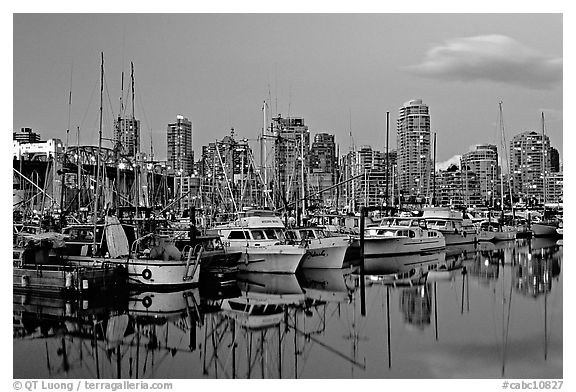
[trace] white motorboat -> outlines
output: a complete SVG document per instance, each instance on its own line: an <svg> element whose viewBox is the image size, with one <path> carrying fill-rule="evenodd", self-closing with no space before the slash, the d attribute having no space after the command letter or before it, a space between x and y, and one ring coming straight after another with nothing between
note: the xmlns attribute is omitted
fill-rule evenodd
<svg viewBox="0 0 576 392"><path fill-rule="evenodd" d="M304 246L284 244L285 240L285 227L282 221L270 211L248 211L245 216L230 224L215 227L221 237L225 248L230 251L241 251L242 255L238 262L239 269L243 271L271 273L295 273L307 251Z"/></svg>
<svg viewBox="0 0 576 392"><path fill-rule="evenodd" d="M462 212L453 210L447 207L430 207L423 209L423 214L422 218L426 220L427 228L437 230L441 232L445 239L447 246L452 245L477 242L478 238L478 232L471 219L464 218Z"/></svg>
<svg viewBox="0 0 576 392"><path fill-rule="evenodd" d="M446 245L445 238L439 231L428 229L424 220L420 218L408 217L383 218L379 226L366 228L364 240L364 258L371 258L390 255L413 254L436 251L445 249Z"/></svg>
<svg viewBox="0 0 576 392"><path fill-rule="evenodd" d="M482 221L479 226L479 235L478 239L481 241L502 241L515 240L517 233L517 228L507 225L503 225L497 222L489 221Z"/></svg>
<svg viewBox="0 0 576 392"><path fill-rule="evenodd" d="M303 228L288 229L286 232L286 239L304 245L306 249L306 253L301 264L302 268L313 268L342 269L346 252L352 241L349 236L342 236L330 235L320 228L316 227L305 227Z"/></svg>

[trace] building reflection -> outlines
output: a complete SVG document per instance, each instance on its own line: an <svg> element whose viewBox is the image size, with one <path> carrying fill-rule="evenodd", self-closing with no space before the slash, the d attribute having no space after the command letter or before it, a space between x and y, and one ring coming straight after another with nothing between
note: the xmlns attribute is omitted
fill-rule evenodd
<svg viewBox="0 0 576 392"><path fill-rule="evenodd" d="M424 328L431 323L431 318L432 304L429 284L425 284L423 285L410 287L402 289L400 300L400 307L406 323L423 329Z"/></svg>
<svg viewBox="0 0 576 392"><path fill-rule="evenodd" d="M552 246L547 248L529 249L527 252L519 253L516 258L517 263L514 267L513 283L516 291L526 296L537 297L543 294L547 294L551 292L553 278L559 275L560 271L560 258L561 252L558 251L557 246Z"/></svg>

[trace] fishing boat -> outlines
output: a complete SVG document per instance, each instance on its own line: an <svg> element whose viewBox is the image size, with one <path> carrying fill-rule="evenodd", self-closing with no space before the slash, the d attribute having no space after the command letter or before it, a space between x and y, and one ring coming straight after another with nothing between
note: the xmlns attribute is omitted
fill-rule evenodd
<svg viewBox="0 0 576 392"><path fill-rule="evenodd" d="M479 226L479 241L501 241L516 240L517 230L515 227L501 224L497 222L491 221L482 221Z"/></svg>
<svg viewBox="0 0 576 392"><path fill-rule="evenodd" d="M389 217L383 219L379 226L366 228L364 239L364 258L371 258L389 255L414 254L437 251L445 249L446 245L444 236L439 231L426 228L426 221L421 218L409 217Z"/></svg>
<svg viewBox="0 0 576 392"><path fill-rule="evenodd" d="M288 229L285 234L287 240L304 245L306 249L306 253L300 267L304 268L342 269L346 252L352 241L349 236L341 236L331 235L320 228L316 227L304 227L302 228Z"/></svg>
<svg viewBox="0 0 576 392"><path fill-rule="evenodd" d="M98 237L94 237L94 230L90 231L80 230L76 227L63 232L71 243L81 250L80 255L76 252L63 255L63 259L70 263L78 265L95 265L103 263L124 266L128 272L128 283L159 288L182 287L199 284L200 266L204 250L201 244L196 244L195 248L190 246L182 251L178 250L169 236L163 236L151 233L134 240L130 246L125 232L117 217L107 216L104 225L104 230L100 232L96 231ZM83 253L89 249L90 253ZM81 237L75 237L77 233Z"/></svg>
<svg viewBox="0 0 576 392"><path fill-rule="evenodd" d="M308 250L302 245L295 245L285 244L285 227L282 221L271 211L252 210L246 212L244 216L229 224L214 227L222 238L224 246L228 251L237 252L242 252L242 256L238 262L238 268L242 271L270 273L295 273Z"/></svg>
<svg viewBox="0 0 576 392"><path fill-rule="evenodd" d="M464 218L462 212L453 210L447 207L429 207L423 209L423 213L422 217L426 222L428 228L440 231L446 240L446 246L477 242L478 238L478 233L471 219Z"/></svg>

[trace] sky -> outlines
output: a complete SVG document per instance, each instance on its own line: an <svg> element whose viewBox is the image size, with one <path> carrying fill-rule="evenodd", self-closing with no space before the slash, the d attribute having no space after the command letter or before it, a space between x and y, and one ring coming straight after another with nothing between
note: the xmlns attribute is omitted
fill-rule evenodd
<svg viewBox="0 0 576 392"><path fill-rule="evenodd" d="M156 158L166 158L166 126L180 114L192 120L194 128L193 144L197 160L202 146L225 136L233 126L237 137L249 139L254 146L262 125L262 103L269 99L272 114L303 117L312 134L320 132L335 133L341 154L350 149L350 130L355 146L370 145L376 149L385 150L386 112L390 111L390 149L396 148L396 119L403 102L419 98L429 105L432 131L437 133L437 162L449 161L479 143L501 144L498 103L502 101L505 136L508 143L515 134L527 130L541 130L541 112L545 112L545 131L562 157L563 71L563 14L467 14L13 14L13 130L31 126L45 138L56 137L66 141L66 129L71 129L69 143L76 144L76 128L80 128L80 144L98 144L100 56L104 53L105 80L103 137L112 138L113 118L119 114L122 70L126 91L129 83L130 63L134 63L135 117L141 120L142 134L141 150L149 151L152 139ZM131 114L129 95L127 90L124 99Z"/></svg>

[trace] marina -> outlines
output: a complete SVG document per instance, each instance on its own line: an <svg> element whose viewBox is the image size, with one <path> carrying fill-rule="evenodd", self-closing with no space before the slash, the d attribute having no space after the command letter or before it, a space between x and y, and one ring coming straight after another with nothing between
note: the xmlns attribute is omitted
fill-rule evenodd
<svg viewBox="0 0 576 392"><path fill-rule="evenodd" d="M396 379L563 378L563 262L564 208L562 144L562 81L561 34L535 34L525 14L451 16L439 14L179 14L14 14L14 30L13 217L13 378L120 379ZM488 18L502 19L504 32L487 33L483 27ZM534 19L550 20L550 32L562 25L558 14L534 14ZM451 38L441 28L449 19L461 34L479 34ZM394 24L401 20L423 27L422 32ZM434 85L417 79L437 79Z"/></svg>

